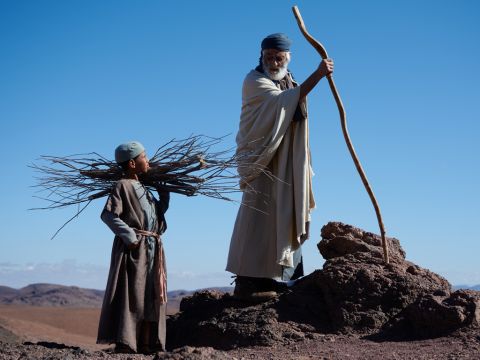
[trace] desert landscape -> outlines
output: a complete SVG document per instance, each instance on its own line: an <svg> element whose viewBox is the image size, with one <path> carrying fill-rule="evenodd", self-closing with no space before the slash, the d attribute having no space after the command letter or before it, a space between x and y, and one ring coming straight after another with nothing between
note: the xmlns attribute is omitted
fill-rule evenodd
<svg viewBox="0 0 480 360"><path fill-rule="evenodd" d="M406 260L398 239L388 238L392 261L387 265L383 263L380 237L349 225L329 222L322 230L322 240L317 247L327 261L322 268L303 278L277 298L267 302L254 304L238 301L232 296L230 288L206 289L193 293L186 291L170 292L167 326L167 353L149 354L114 354L111 347L94 344L103 291L47 284L34 284L18 290L6 287L0 287L0 359L271 359L480 359L480 292L475 290L456 290L442 277Z"/></svg>
<svg viewBox="0 0 480 360"><path fill-rule="evenodd" d="M91 350L101 350L109 347L96 345L96 334L104 291L78 288L78 287L49 284L33 284L19 290L3 286L0 287L0 342L17 343L26 341L34 343L40 342L62 344L68 346L80 347ZM192 291L169 291L169 301L167 309L167 314L172 315L178 312L181 300L184 296L191 295Z"/></svg>

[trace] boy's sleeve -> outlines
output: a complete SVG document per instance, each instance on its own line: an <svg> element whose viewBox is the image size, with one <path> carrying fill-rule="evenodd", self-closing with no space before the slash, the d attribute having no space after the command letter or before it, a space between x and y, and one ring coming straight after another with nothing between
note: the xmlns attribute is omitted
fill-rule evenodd
<svg viewBox="0 0 480 360"><path fill-rule="evenodd" d="M105 210L119 216L122 214L123 210L122 191L124 192L123 184L120 181L116 183L116 184L112 189L112 190L109 196L105 205L104 210Z"/></svg>
<svg viewBox="0 0 480 360"><path fill-rule="evenodd" d="M170 196L170 192L166 191L161 188L156 188L157 192L159 196L159 200L156 203L157 216L159 221L159 235L163 234L166 230L167 229L167 225L164 214L166 214L165 213L169 207Z"/></svg>
<svg viewBox="0 0 480 360"><path fill-rule="evenodd" d="M170 192L161 192L163 193L159 193L159 205L162 212L163 215L169 208L170 196Z"/></svg>
<svg viewBox="0 0 480 360"><path fill-rule="evenodd" d="M121 238L126 246L137 243L138 239L133 229L126 224L120 217L123 211L122 191L124 193L124 184L121 182L117 182L110 195L102 212L101 217L102 221L111 229L113 233Z"/></svg>
<svg viewBox="0 0 480 360"><path fill-rule="evenodd" d="M102 212L101 217L102 221L111 229L113 233L121 238L126 246L128 247L133 244L137 243L138 240L136 234L133 229L126 224L118 215L105 209Z"/></svg>

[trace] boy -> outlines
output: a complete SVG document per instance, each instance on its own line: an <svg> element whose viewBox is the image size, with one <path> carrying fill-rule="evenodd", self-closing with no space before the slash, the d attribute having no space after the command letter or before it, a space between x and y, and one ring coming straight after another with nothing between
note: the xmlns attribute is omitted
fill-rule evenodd
<svg viewBox="0 0 480 360"><path fill-rule="evenodd" d="M167 228L164 215L169 205L169 193L157 189L160 198L158 202L139 180L150 169L143 145L135 141L118 145L115 151L115 160L124 170L124 178L118 181L113 189L101 214L101 218L115 234L111 257L110 269L99 324L97 343L116 343L116 352L136 352L149 353L159 350L165 350L165 335L166 325L165 321L166 299L166 267L163 247L160 236Z"/></svg>

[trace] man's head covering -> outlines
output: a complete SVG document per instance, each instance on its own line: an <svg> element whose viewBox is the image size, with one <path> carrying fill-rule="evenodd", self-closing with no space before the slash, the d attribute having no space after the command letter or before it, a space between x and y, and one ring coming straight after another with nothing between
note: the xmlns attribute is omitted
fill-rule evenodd
<svg viewBox="0 0 480 360"><path fill-rule="evenodd" d="M136 141L131 141L119 145L115 150L115 159L118 164L124 163L125 162L136 157L146 150L140 142Z"/></svg>
<svg viewBox="0 0 480 360"><path fill-rule="evenodd" d="M292 43L292 41L285 34L281 33L276 33L274 34L268 35L267 37L262 40L261 47L262 50L269 49L275 49L281 51L290 51L290 47Z"/></svg>

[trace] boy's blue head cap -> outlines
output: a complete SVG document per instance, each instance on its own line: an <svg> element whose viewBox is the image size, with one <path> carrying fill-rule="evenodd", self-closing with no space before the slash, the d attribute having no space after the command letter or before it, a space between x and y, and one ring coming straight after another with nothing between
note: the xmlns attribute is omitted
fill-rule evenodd
<svg viewBox="0 0 480 360"><path fill-rule="evenodd" d="M269 49L275 49L281 51L290 51L290 49L292 42L287 36L286 34L280 33L276 33L274 34L268 35L267 37L262 40L261 47L262 50Z"/></svg>
<svg viewBox="0 0 480 360"><path fill-rule="evenodd" d="M115 161L119 164L123 163L129 160L133 159L145 151L144 147L140 142L136 141L131 141L119 145L115 150Z"/></svg>

